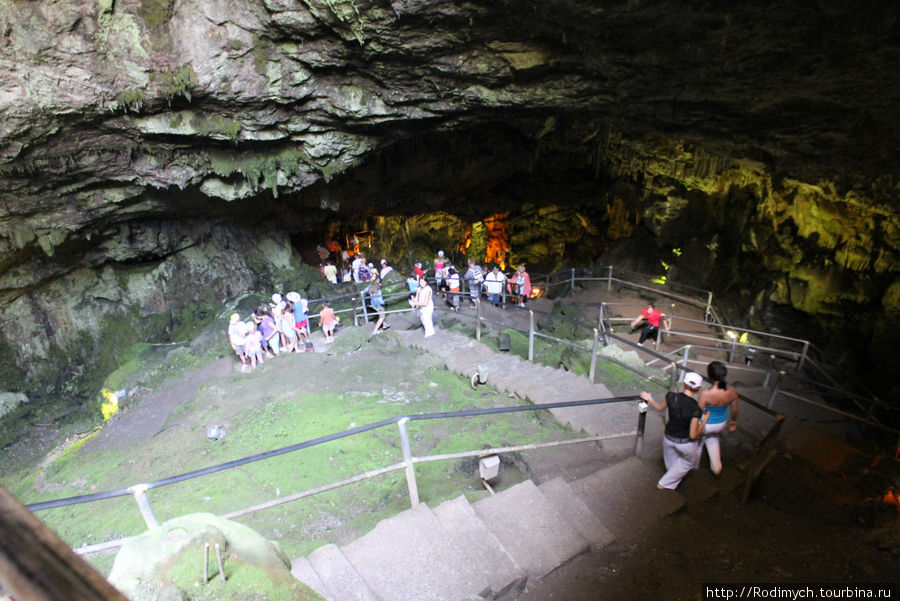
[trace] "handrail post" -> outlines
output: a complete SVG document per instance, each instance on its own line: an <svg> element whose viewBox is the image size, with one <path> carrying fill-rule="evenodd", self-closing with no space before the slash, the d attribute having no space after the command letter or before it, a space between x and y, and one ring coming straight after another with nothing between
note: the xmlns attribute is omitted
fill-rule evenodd
<svg viewBox="0 0 900 601"><path fill-rule="evenodd" d="M528 355L528 361L533 363L534 359L534 336L535 330L534 311L529 309L529 332Z"/></svg>
<svg viewBox="0 0 900 601"><path fill-rule="evenodd" d="M356 296L351 294L351 303L353 314L354 326L359 326L358 320L358 316L356 302Z"/></svg>
<svg viewBox="0 0 900 601"><path fill-rule="evenodd" d="M712 304L713 293L712 291L708 291L708 297L704 315L706 315L710 313Z"/></svg>
<svg viewBox="0 0 900 601"><path fill-rule="evenodd" d="M368 324L368 316L365 299L365 294L364 290L359 292L360 297L364 322Z"/></svg>
<svg viewBox="0 0 900 601"><path fill-rule="evenodd" d="M480 342L481 340L481 301L480 296L476 300L476 340Z"/></svg>
<svg viewBox="0 0 900 601"><path fill-rule="evenodd" d="M137 503L141 514L149 530L159 527L159 525L148 499L145 494L149 487L145 484L138 484L130 487L127 490L132 493Z"/></svg>
<svg viewBox="0 0 900 601"><path fill-rule="evenodd" d="M668 338L669 335L671 335L671 328L673 328L675 323L675 319L674 310L675 312L676 303L671 303L669 312L667 316L669 325L669 330L666 331L665 336ZM661 319L660 325L664 325L665 321Z"/></svg>
<svg viewBox="0 0 900 601"><path fill-rule="evenodd" d="M602 337L603 346L608 346L609 342L605 325L604 320L604 315L605 303L601 302L600 310L598 317L598 329Z"/></svg>
<svg viewBox="0 0 900 601"><path fill-rule="evenodd" d="M593 328L593 341L589 373L589 380L592 384L595 383L595 379L596 367L598 356L599 341L598 328Z"/></svg>
<svg viewBox="0 0 900 601"><path fill-rule="evenodd" d="M771 393L767 403L767 407L771 409L773 405L776 396L779 390L782 380L785 375L785 371L780 370L774 386Z"/></svg>
<svg viewBox="0 0 900 601"><path fill-rule="evenodd" d="M678 367L677 363L673 362L669 365L671 365L672 371L670 379L670 391L674 392L678 390L678 384L679 376Z"/></svg>
<svg viewBox="0 0 900 601"><path fill-rule="evenodd" d="M406 476L411 505L414 509L419 503L419 498L414 468L410 446L409 436L406 425L409 420L409 417L403 417L397 423L400 432L402 453L406 467Z"/></svg>
<svg viewBox="0 0 900 601"><path fill-rule="evenodd" d="M611 291L612 276L613 272L613 268L612 266L608 266L607 287L607 291Z"/></svg>
<svg viewBox="0 0 900 601"><path fill-rule="evenodd" d="M648 406L648 403L643 400L641 400L638 405L639 413L638 425L636 434L634 451L634 455L640 455L642 451Z"/></svg>
<svg viewBox="0 0 900 601"><path fill-rule="evenodd" d="M685 372L690 371L689 364L689 358L690 350L692 345L689 344L684 347L684 355L682 361L682 366Z"/></svg>
<svg viewBox="0 0 900 601"><path fill-rule="evenodd" d="M570 293L574 293L575 283L575 268L571 268L570 285Z"/></svg>
<svg viewBox="0 0 900 601"><path fill-rule="evenodd" d="M768 387L771 374L773 370L776 357L774 354L770 354L770 360L766 370L764 381L762 385L764 387Z"/></svg>
<svg viewBox="0 0 900 601"><path fill-rule="evenodd" d="M797 366L796 371L800 371L804 364L807 357L810 344L809 340L804 341L804 345L802 353Z"/></svg>
<svg viewBox="0 0 900 601"><path fill-rule="evenodd" d="M731 346L730 351L729 351L727 360L729 363L733 362L735 352L736 348L737 340L733 338L731 341Z"/></svg>

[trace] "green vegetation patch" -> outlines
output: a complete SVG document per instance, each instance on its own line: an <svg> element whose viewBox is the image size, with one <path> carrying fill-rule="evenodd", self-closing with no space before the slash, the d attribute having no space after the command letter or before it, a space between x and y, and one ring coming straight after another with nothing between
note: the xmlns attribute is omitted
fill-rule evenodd
<svg viewBox="0 0 900 601"><path fill-rule="evenodd" d="M156 29L161 27L171 18L174 0L141 0L141 13L145 21L150 28Z"/></svg>
<svg viewBox="0 0 900 601"><path fill-rule="evenodd" d="M341 329L338 336L354 342L331 356L324 354L292 354L267 361L250 375L235 371L188 390L176 387L179 396L164 423L150 427L131 416L142 403L165 403L161 396L139 396L102 427L101 434L70 448L63 456L21 472L6 484L26 503L122 488L261 453L390 418L479 407L499 407L521 403L491 389L473 390L467 380L444 370L431 356L408 350L391 332L370 338L359 328ZM147 496L159 521L199 511L222 514L316 488L402 462L398 425L392 423L377 429L179 483L149 490ZM403 470L244 516L238 519L281 545L291 558L310 551L325 543L349 540L369 530L377 522L410 506ZM408 423L413 452L417 456L571 438L574 434L557 424L543 424L533 412L413 422ZM74 546L138 534L146 528L131 496L41 512L40 516ZM416 465L420 499L431 504L463 494L474 498L483 495L475 461L448 460ZM177 365L189 356L200 367L231 358L226 345L220 354L196 355L189 345L153 360L154 346L134 355L111 381L165 388L160 374L185 376ZM514 468L504 473L504 486L519 481L528 474ZM215 423L227 432L219 441L207 438L206 429ZM97 566L108 568L108 560L99 560ZM218 333L224 344L224 328Z"/></svg>
<svg viewBox="0 0 900 601"><path fill-rule="evenodd" d="M197 85L198 81L197 75L190 65L184 65L171 72L151 72L149 75L150 79L158 88L170 101L177 96L183 96L189 100L191 99L191 89Z"/></svg>
<svg viewBox="0 0 900 601"><path fill-rule="evenodd" d="M251 154L237 155L233 153L210 153L209 158L212 171L221 177L228 177L234 174L241 174L254 189L263 188L272 190L273 195L277 197L278 172L284 173L288 178L299 174L303 165L313 164L311 160L305 152L298 148L286 148L277 153L268 155ZM239 130L240 124L237 124Z"/></svg>

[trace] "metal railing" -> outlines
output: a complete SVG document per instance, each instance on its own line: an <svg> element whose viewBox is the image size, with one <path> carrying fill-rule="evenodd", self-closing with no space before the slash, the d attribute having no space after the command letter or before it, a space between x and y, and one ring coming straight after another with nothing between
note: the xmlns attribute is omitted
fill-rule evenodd
<svg viewBox="0 0 900 601"><path fill-rule="evenodd" d="M661 330L654 343L657 351L662 337L674 335L696 341L709 342L715 345L705 348L725 353L724 358L730 362L742 354L746 357L773 356L790 366L785 377L797 385L827 395L839 394L841 398L854 404L865 416L857 415L801 395L785 391L783 385L773 390L773 399L779 395L806 403L892 433L900 432L875 418L876 410L893 411L899 410L873 394L861 395L840 386L827 370L810 356L815 347L807 340L729 325L721 320L718 312L712 303L713 292L684 285L674 285L670 280L664 284L652 283L652 276L606 266L593 269L567 269L543 276L545 286L550 290L572 291L579 282L605 282L609 291L614 284L653 292L661 296L703 308L704 321L673 315L673 327L669 333ZM614 304L606 303L606 309L601 308L599 331L605 341L609 339L613 322L631 322L629 318L613 318L609 308ZM711 336L689 330L674 327L674 321L705 326L719 332L721 336ZM743 343L738 340L744 334L769 340L768 344ZM803 378L800 371L813 371L815 377ZM635 347L629 340L619 339L623 343ZM860 385L854 384L857 390L868 392ZM822 384L822 378L827 379L831 386ZM693 297L683 291L693 291ZM695 349L703 345L692 344ZM638 281L628 281L627 276Z"/></svg>
<svg viewBox="0 0 900 601"><path fill-rule="evenodd" d="M870 393L866 397L845 389L809 354L814 348L811 341L725 324L713 304L713 292L668 280L664 283L654 282L657 276L606 266L594 268L569 268L546 274L535 274L532 283L542 282L545 294L553 291L572 292L579 283L590 282L605 283L609 291L614 285L643 290L702 309L705 319L699 320L669 312L672 328L668 331L660 330L654 341L654 349L658 355L662 341L673 336L683 339L694 349L720 353L727 362L732 363L740 356L754 360L763 357L770 358L765 370L771 373L774 367L771 356L785 366L785 375L774 390L771 404L778 395L820 407L867 425L891 432L899 431L883 424L874 416L877 410L888 411L897 409ZM649 353L646 347L639 348L629 340L613 336L613 324L631 322L629 318L613 317L612 306L640 307L632 303L604 303L601 307L596 328L579 322L577 327L585 327L589 338L593 329L593 343L590 349L571 341L546 335L531 326L529 330L529 360L533 360L533 338L545 338L591 354L590 379L594 382L597 361L602 359L616 364L649 381L647 374L625 363L598 353L600 348L609 344L614 339L643 353ZM841 399L852 403L864 416L857 415L786 390L785 385L789 382L806 389L812 389L825 396L841 395ZM352 312L355 326L371 317L362 292L355 291L331 299L350 299L351 307L334 312ZM657 356L646 363L651 367L661 363L666 371L672 367L667 356ZM501 306L509 306L510 293L504 281L500 302ZM769 343L744 343L739 340L744 333ZM385 295L385 302L410 294L405 291ZM470 293L467 282L458 294L461 299L468 298ZM384 290L405 286L404 282L398 281L384 286ZM409 308L387 309L386 314L408 312ZM817 377L805 378L799 373L810 369ZM479 311L476 338L480 340L481 315ZM745 371L761 373L763 369L753 368ZM687 329L693 325L701 326L699 330ZM720 335L709 335L709 328ZM827 379L830 385L822 383L822 378ZM766 386L771 379L767 375Z"/></svg>
<svg viewBox="0 0 900 601"><path fill-rule="evenodd" d="M645 414L639 411L638 427L635 432L515 446L474 450L443 455L416 457L412 455L406 425L409 421L471 416L524 411L533 411L639 400L637 396L622 397L487 409L476 409L454 412L399 416L247 457L151 482L135 484L123 489L36 503L27 506L32 512L125 496L133 496L148 529L159 525L147 495L148 490L167 486L350 436L396 423L400 431L403 461L373 470L336 482L225 514L225 518L233 518L399 470L405 470L411 505L415 506L419 502L414 463L488 455L553 446L591 442L614 438L635 437L635 450L643 433ZM534 338L545 338L591 354L590 381L594 382L596 364L599 359L612 360L599 354L603 321L601 317L597 328L592 328L593 342L590 349L573 342L539 332L536 326L533 310L529 310L529 361L534 361ZM671 369L669 382L658 381L624 363L615 361L660 387L676 391L684 366L672 361L663 369ZM334 311L352 312L355 324L369 316L363 292L354 292L341 296L350 300L351 307ZM119 540L79 548L77 552L85 554L117 547L124 541ZM777 412L742 396L743 401L776 418L778 428L783 418ZM480 297L476 302L476 338L481 339L481 323L488 321L481 313ZM602 339L605 345L612 340L634 344L605 330ZM383 294L386 300L409 295L407 291ZM392 313L410 312L411 307L388 311ZM505 285L502 298L505 304L507 293ZM743 433L753 438L757 437L742 429ZM330 297L332 302L342 297ZM459 292L465 298L467 293ZM361 301L357 307L356 298Z"/></svg>
<svg viewBox="0 0 900 601"><path fill-rule="evenodd" d="M601 436L593 436L512 446L495 447L438 455L413 456L406 424L411 421L435 420L597 405L638 401L638 395L609 398L559 402L536 405L526 405L397 416L261 453L154 481L136 484L120 489L29 504L27 508L33 512L127 496L132 496L148 529L156 528L159 524L147 495L147 491L175 484L348 437L394 424L398 426L403 461L372 470L335 482L227 513L221 516L228 519L259 511L396 471L405 470L410 504L414 507L420 503L414 465L418 463L473 457L479 457L573 444L634 437L636 451L639 447L638 437L643 435L640 416L635 431ZM118 540L75 548L79 554L90 554L120 547L127 539Z"/></svg>

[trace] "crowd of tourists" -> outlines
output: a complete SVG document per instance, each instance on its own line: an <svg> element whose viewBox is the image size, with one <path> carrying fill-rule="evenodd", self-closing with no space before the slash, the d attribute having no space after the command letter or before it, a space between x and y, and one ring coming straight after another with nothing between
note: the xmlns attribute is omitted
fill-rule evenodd
<svg viewBox="0 0 900 601"><path fill-rule="evenodd" d="M252 371L257 365L282 353L303 352L312 349L309 309L309 301L296 292L289 292L283 296L279 293L273 293L270 304L258 306L249 317L244 321L238 313L231 314L228 330L228 336L231 346L241 361L243 371ZM335 327L339 320L328 300L322 300L322 310L318 314L318 322L323 331L326 344L333 342Z"/></svg>
<svg viewBox="0 0 900 601"><path fill-rule="evenodd" d="M522 308L532 292L530 278L523 264L508 276L496 265L487 273L472 259L468 259L466 272L462 272L439 250L432 263L434 290L421 261L414 262L406 280L409 304L420 318L426 338L434 335L433 315L436 296L443 299L452 311L457 311L465 300L474 304L483 293L491 304L500 305L509 299ZM242 370L251 371L266 360L284 353L312 351L309 301L293 291L286 294L274 293L268 305L260 305L246 320L236 313L231 316L228 330L229 342L242 363ZM378 267L367 261L363 253L357 253L340 275L325 247L320 246L321 265L320 272L329 283L350 282L365 286L361 291L376 320L373 333L379 333L391 327L385 321L384 282L394 269L386 259L381 259ZM327 345L334 341L335 328L339 321L330 302L324 299L317 317Z"/></svg>

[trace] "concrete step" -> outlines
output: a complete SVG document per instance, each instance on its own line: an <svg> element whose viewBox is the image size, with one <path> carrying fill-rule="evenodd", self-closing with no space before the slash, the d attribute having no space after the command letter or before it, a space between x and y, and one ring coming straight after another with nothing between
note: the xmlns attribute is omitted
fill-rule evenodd
<svg viewBox="0 0 900 601"><path fill-rule="evenodd" d="M323 597L328 601L335 601L333 596L319 576L313 567L309 559L305 557L300 557L292 561L291 566L291 574L296 578Z"/></svg>
<svg viewBox="0 0 900 601"><path fill-rule="evenodd" d="M562 478L558 477L538 485L539 489L557 508L560 512L582 537L590 543L592 551L598 551L614 541L614 536L602 523L586 504Z"/></svg>
<svg viewBox="0 0 900 601"><path fill-rule="evenodd" d="M385 601L379 599L337 546L333 544L328 544L315 550L308 556L310 564L318 575L324 585L331 594L327 597L335 601Z"/></svg>
<svg viewBox="0 0 900 601"><path fill-rule="evenodd" d="M468 556L475 566L481 570L490 584L493 599L500 599L514 595L526 585L527 574L512 558L497 538L487 527L463 495L453 499L441 503L433 512L456 544L468 550Z"/></svg>
<svg viewBox="0 0 900 601"><path fill-rule="evenodd" d="M654 467L636 457L631 457L586 477L570 483L571 487L613 535L617 541L630 544L639 541L646 531L664 517L683 508L685 504L685 497L676 491L657 489L657 482L664 472L662 467Z"/></svg>
<svg viewBox="0 0 900 601"><path fill-rule="evenodd" d="M527 480L498 494L480 500L473 504L474 510L519 566L523 568L531 578L540 578L566 561L588 549L590 545L559 512L551 501L543 495L532 481Z"/></svg>
<svg viewBox="0 0 900 601"><path fill-rule="evenodd" d="M420 504L378 524L373 530L341 548L346 557L381 601L457 601L471 595L490 595L491 584L481 566L469 556L469 549L458 545L427 505Z"/></svg>

